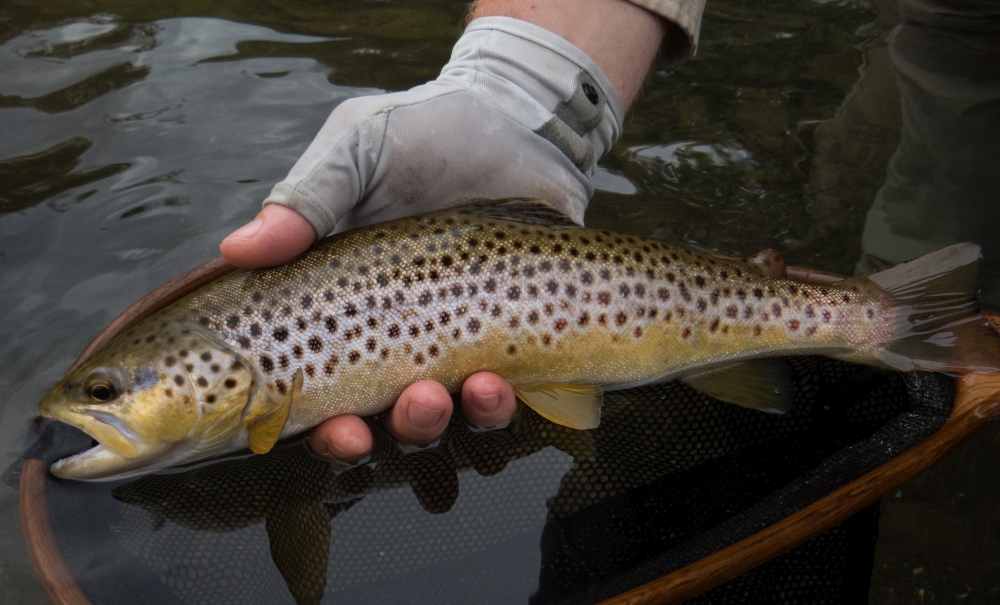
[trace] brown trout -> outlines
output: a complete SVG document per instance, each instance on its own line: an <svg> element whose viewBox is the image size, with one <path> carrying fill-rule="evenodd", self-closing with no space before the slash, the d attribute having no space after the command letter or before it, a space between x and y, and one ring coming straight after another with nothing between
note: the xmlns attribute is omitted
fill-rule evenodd
<svg viewBox="0 0 1000 605"><path fill-rule="evenodd" d="M785 355L817 354L899 370L967 371L996 369L1000 344L975 305L980 251L974 244L958 244L908 263L822 287L772 277L758 265L726 260L641 238L579 227L539 201L507 200L466 206L365 227L324 239L299 259L278 268L232 272L145 319L93 355L41 400L41 414L81 428L99 443L91 449L53 464L57 477L87 480L118 479L245 449L266 453L278 439L300 433L337 414L374 414L389 408L406 386L423 379L437 380L455 393L469 374L488 369L507 378L522 401L553 422L584 430L599 424L602 391L682 378L693 387L725 401L776 412L787 410L792 395Z"/></svg>

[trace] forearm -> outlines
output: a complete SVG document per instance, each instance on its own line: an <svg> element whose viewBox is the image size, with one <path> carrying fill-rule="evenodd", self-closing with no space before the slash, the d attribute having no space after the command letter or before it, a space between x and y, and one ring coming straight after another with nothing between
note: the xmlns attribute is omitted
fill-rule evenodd
<svg viewBox="0 0 1000 605"><path fill-rule="evenodd" d="M667 22L656 14L624 0L477 0L471 11L472 18L495 16L513 17L542 27L562 37L589 55L607 75L627 110L635 98L667 32Z"/></svg>

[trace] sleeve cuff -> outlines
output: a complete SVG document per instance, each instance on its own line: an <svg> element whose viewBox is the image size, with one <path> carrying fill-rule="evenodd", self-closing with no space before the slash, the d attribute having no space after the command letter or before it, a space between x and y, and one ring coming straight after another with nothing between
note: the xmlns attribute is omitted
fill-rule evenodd
<svg viewBox="0 0 1000 605"><path fill-rule="evenodd" d="M678 63L694 55L696 51L699 38L701 22L705 7L705 0L627 0L630 2L654 13L670 21L674 26L669 33L664 58L668 63Z"/></svg>

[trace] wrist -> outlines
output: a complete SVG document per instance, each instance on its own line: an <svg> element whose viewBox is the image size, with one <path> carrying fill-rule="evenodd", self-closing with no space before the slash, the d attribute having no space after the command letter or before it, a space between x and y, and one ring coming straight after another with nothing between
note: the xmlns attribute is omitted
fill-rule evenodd
<svg viewBox="0 0 1000 605"><path fill-rule="evenodd" d="M636 97L644 79L666 37L667 23L661 17L626 0L478 0L469 13L473 19L492 16L510 17L531 23L559 36L589 56L607 76L626 111Z"/></svg>

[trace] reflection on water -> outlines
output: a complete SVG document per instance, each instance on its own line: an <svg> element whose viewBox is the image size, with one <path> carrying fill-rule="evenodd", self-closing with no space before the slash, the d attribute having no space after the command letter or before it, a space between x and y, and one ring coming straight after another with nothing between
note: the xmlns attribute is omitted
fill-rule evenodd
<svg viewBox="0 0 1000 605"><path fill-rule="evenodd" d="M166 5L103 0L84 3L13 1L0 4L0 319L0 379L5 397L0 407L0 449L15 451L40 398L92 336L129 304L174 275L216 255L218 240L253 215L272 184L282 178L336 104L351 96L406 88L436 76L456 37L465 2L446 0L314 3L297 1L183 0ZM899 18L893 1L862 5L791 0L748 3L711 0L698 58L679 67L656 70L626 123L624 137L602 164L587 223L729 254L748 255L768 246L781 249L791 263L850 273L859 256L866 212L886 178L886 164L899 143L902 117L886 37ZM963 552L988 552L998 534L992 492L965 488L951 475L945 491L918 482L898 499L905 507L887 507L883 567L908 580L899 583L886 571L872 592L880 602L907 602L917 588L933 595L936 586L969 584L965 602L989 602L990 579L998 575L995 561L962 561ZM0 602L43 603L21 547L14 491L0 490ZM971 484L995 453L989 439L980 439L982 455L957 466ZM977 546L947 548L948 526ZM929 532L937 541L920 543L928 518L940 523ZM943 571L939 552L956 552L947 561L956 571ZM898 584L905 598L888 590Z"/></svg>

